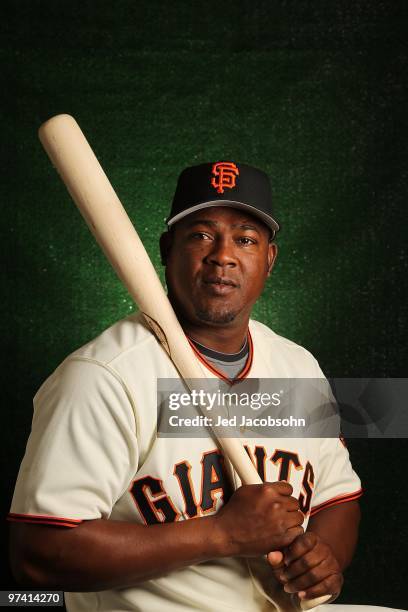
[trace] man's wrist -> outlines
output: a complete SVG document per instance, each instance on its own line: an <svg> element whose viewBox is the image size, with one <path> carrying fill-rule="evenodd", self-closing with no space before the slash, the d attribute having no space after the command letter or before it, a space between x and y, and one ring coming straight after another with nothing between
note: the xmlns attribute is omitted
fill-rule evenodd
<svg viewBox="0 0 408 612"><path fill-rule="evenodd" d="M234 556L235 553L233 544L226 531L217 514L202 518L207 522L206 526L207 540L206 540L209 545L209 558L221 558Z"/></svg>

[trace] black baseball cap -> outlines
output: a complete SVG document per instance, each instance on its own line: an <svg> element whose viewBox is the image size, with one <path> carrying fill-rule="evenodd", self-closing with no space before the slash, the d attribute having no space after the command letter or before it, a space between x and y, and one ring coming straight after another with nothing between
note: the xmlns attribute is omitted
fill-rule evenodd
<svg viewBox="0 0 408 612"><path fill-rule="evenodd" d="M218 161L185 168L179 176L170 214L166 222L169 227L191 213L207 207L224 206L245 210L261 220L272 230L273 236L279 229L279 225L273 215L271 188L269 178L265 172L249 165L228 161Z"/></svg>

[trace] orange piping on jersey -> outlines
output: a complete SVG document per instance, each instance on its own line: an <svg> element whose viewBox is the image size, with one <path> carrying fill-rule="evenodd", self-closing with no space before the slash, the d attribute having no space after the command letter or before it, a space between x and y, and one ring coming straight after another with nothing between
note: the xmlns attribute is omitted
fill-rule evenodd
<svg viewBox="0 0 408 612"><path fill-rule="evenodd" d="M248 336L249 352L246 364L244 368L238 376L232 381L230 382L234 382L237 380L241 380L247 376L252 366L253 358L253 343L251 334L248 328Z"/></svg>
<svg viewBox="0 0 408 612"><path fill-rule="evenodd" d="M274 461L273 458L277 452L296 454L299 464L298 466L294 465L296 471L303 470L303 466L300 461L299 454L293 451L289 451L286 449L279 448L275 448L273 454L270 458L271 462L278 468L277 464L279 464L279 477L280 475L282 466L283 458L281 457ZM288 476L286 482L290 483L291 469L294 463L292 459L290 459L288 469Z"/></svg>
<svg viewBox="0 0 408 612"><path fill-rule="evenodd" d="M208 510L203 510L202 508L204 489L204 468L203 470L204 459L205 455L214 454L218 455L221 458L221 462L224 458L224 456L218 447L211 450L203 452L202 457L200 462L202 466L201 479L201 485L200 502L198 508L201 515L202 516L212 512L216 509L217 499L214 499L214 495L221 492L220 498L224 502L225 491L223 487L218 487L217 489L213 489L210 494L211 499L213 502L212 506ZM211 469L214 469L213 465Z"/></svg>
<svg viewBox="0 0 408 612"><path fill-rule="evenodd" d="M259 474L259 470L260 466L258 462L257 452L257 449L263 449L263 456L262 463L263 461L262 470L264 478L263 481L266 482L266 470L267 452L265 447L263 446L256 445L254 451L255 466Z"/></svg>
<svg viewBox="0 0 408 612"><path fill-rule="evenodd" d="M312 516L322 510L335 505L355 500L362 496L364 490L360 489L352 493L341 495L328 500L311 509L310 516Z"/></svg>
<svg viewBox="0 0 408 612"><path fill-rule="evenodd" d="M149 477L159 480L159 484L163 492L153 493L150 488L147 484L142 486L142 491L152 511L159 520L161 515L166 519L165 513L154 505L153 501L161 501L163 499L167 499L170 506L173 510L175 514L174 522L178 521L181 517L181 513L177 511L177 510L171 499L170 495L168 495L163 485L162 479L158 479L152 476ZM153 499L154 500L150 500L146 492L146 488Z"/></svg>
<svg viewBox="0 0 408 612"><path fill-rule="evenodd" d="M72 519L59 517L55 517L47 515L39 515L23 514L9 513L6 519L12 522L22 522L43 524L47 524L51 525L71 527L71 528L76 527L84 521L81 519Z"/></svg>
<svg viewBox="0 0 408 612"><path fill-rule="evenodd" d="M195 353L197 357L206 367L208 369L219 378L227 382L230 382L230 379L223 374L223 373L219 371L211 364L205 360L205 359L191 341L188 339L192 348Z"/></svg>
<svg viewBox="0 0 408 612"><path fill-rule="evenodd" d="M244 444L244 448L254 467L256 467L256 460L254 455L248 445Z"/></svg>
<svg viewBox="0 0 408 612"><path fill-rule="evenodd" d="M214 365L207 361L204 355L202 355L190 339L186 336L194 352L199 360L213 373L219 378L227 382L232 385L239 380L241 380L248 375L252 365L253 359L253 343L250 331L248 330L248 348L249 348L247 360L245 365L243 369L240 373L235 379L231 379L226 376L223 372L217 369Z"/></svg>
<svg viewBox="0 0 408 612"><path fill-rule="evenodd" d="M173 474L177 479L179 484L179 487L183 496L185 509L187 510L187 502L181 482L176 472L176 469L178 465L184 464L188 465L187 476L189 483L193 504L195 505L197 512L195 516L188 518L191 519L198 518L201 514L201 510L199 505L196 500L195 495L194 487L193 483L191 479L191 473L192 467L188 460L185 459L176 463L174 467Z"/></svg>
<svg viewBox="0 0 408 612"><path fill-rule="evenodd" d="M150 489L148 484L144 484L142 487L142 492L152 512L160 522L158 523L163 523L165 521L160 521L161 516L165 517L164 512L156 507L146 493L146 488L148 488L150 496L153 498L153 501L159 501L162 499L167 499L176 516L175 517L174 522L178 521L182 515L177 510L170 497L164 488L162 479L158 479L150 474L144 475L131 481L130 487L128 489L132 499L139 514L146 525L149 525L135 497L132 492L133 487L136 482L148 478L158 481L161 491L154 493Z"/></svg>

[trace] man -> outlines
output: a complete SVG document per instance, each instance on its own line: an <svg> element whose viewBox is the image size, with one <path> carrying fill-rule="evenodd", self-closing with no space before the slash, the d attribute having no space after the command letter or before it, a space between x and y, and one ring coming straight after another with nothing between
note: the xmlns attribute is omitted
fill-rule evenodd
<svg viewBox="0 0 408 612"><path fill-rule="evenodd" d="M219 611L295 610L299 600L330 594L335 598L342 588L342 570L350 563L356 542L359 518L360 483L349 462L347 450L338 439L277 439L247 440L247 448L266 484L240 487L235 475L229 473L212 434L191 440L156 437L156 379L178 377L177 371L138 314L119 322L66 359L35 395L33 426L20 472L9 518L12 522L11 555L15 576L26 586L65 589L68 610ZM250 312L272 270L277 252L274 236L279 227L272 214L269 180L261 170L229 161L187 168L180 176L166 232L160 239L170 300L196 353L211 376L231 381L246 378L319 378L323 376L315 359L305 350L250 319ZM269 553L270 574L265 579L263 556Z"/></svg>

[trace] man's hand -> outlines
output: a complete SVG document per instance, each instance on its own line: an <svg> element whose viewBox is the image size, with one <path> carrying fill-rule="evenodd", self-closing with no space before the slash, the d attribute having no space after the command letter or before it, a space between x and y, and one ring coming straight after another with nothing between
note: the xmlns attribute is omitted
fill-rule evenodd
<svg viewBox="0 0 408 612"><path fill-rule="evenodd" d="M224 541L226 556L257 556L289 546L298 536L303 534L302 524L305 516L300 512L298 500L291 496L293 489L291 485L284 481L257 485L245 485L236 490L228 502L214 517L220 534Z"/></svg>
<svg viewBox="0 0 408 612"><path fill-rule="evenodd" d="M284 590L289 593L297 593L300 599L309 599L329 594L334 595L330 601L334 601L340 593L343 583L343 578L340 566L333 553L332 549L316 534L311 531L297 537L295 541L283 551L283 559L278 557L277 553L272 553L268 558L274 570L275 577L284 585Z"/></svg>
<svg viewBox="0 0 408 612"><path fill-rule="evenodd" d="M270 484L242 486L233 494L228 502L218 513L196 519L149 525L101 519L84 521L73 529L63 529L54 526L23 523L11 524L11 550L13 570L18 581L26 586L38 588L50 588L68 591L93 591L131 587L140 582L156 578L188 566L209 560L231 556L256 556L290 545L303 531L301 526L304 517L298 509L298 501L291 496L292 487L284 482Z"/></svg>

